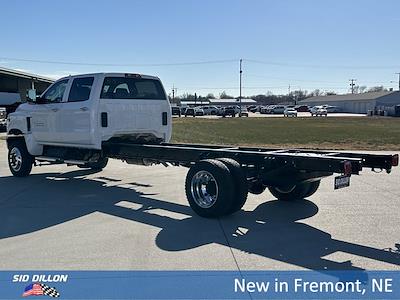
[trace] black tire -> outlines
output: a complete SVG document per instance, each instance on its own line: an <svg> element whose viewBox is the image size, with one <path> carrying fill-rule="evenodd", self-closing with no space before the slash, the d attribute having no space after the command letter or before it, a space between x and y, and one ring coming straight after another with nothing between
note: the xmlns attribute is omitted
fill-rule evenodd
<svg viewBox="0 0 400 300"><path fill-rule="evenodd" d="M288 201L292 201L305 198L305 197L309 190L310 184L308 183L303 183L301 184L295 185L294 187L286 189L286 190L280 188L274 187L269 187L269 190L273 196L277 198L279 200Z"/></svg>
<svg viewBox="0 0 400 300"><path fill-rule="evenodd" d="M248 192L250 192L252 194L258 195L263 193L264 192L266 188L262 183L261 181L255 181L257 182L250 183L248 186Z"/></svg>
<svg viewBox="0 0 400 300"><path fill-rule="evenodd" d="M31 173L32 167L34 160L33 156L30 155L26 147L25 141L21 139L21 140L10 141L8 147L8 162L9 168L12 174L16 177L27 177Z"/></svg>
<svg viewBox="0 0 400 300"><path fill-rule="evenodd" d="M233 159L227 158L219 158L215 159L223 163L227 166L233 178L234 186L235 189L233 201L231 208L228 210L228 214L234 213L241 210L247 199L248 194L248 190L247 179L243 170L238 162Z"/></svg>
<svg viewBox="0 0 400 300"><path fill-rule="evenodd" d="M304 198L306 198L314 194L318 189L320 185L321 180L317 180L319 181L316 181L308 183L309 187L307 192L304 196Z"/></svg>
<svg viewBox="0 0 400 300"><path fill-rule="evenodd" d="M108 162L108 158L106 157L101 157L97 162L93 162L87 163L83 165L78 165L78 167L83 168L89 168L96 171L100 171L104 169L107 166Z"/></svg>
<svg viewBox="0 0 400 300"><path fill-rule="evenodd" d="M190 168L185 181L185 191L189 204L196 214L203 217L210 218L215 218L229 214L229 212L232 206L235 192L233 178L227 166L222 162L212 159L207 159L200 161ZM199 190L199 183L203 177L208 177L209 181L203 184L205 190ZM208 196L214 196L214 199L210 200L204 200Z"/></svg>

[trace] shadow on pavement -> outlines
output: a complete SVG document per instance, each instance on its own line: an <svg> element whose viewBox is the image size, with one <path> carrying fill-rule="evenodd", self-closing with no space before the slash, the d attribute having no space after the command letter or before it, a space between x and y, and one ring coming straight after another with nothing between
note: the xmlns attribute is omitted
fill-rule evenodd
<svg viewBox="0 0 400 300"><path fill-rule="evenodd" d="M136 187L148 187L148 185L135 182L118 187L118 180L101 177L89 179L84 176L93 173L87 169L60 174L49 173L31 176L23 179L11 177L0 177L1 189L12 190L23 184L30 187L25 193L20 192L0 200L0 239L21 235L46 228L87 215L93 212L100 212L160 228L160 231L156 238L156 245L161 249L169 251L180 251L214 243L219 243L236 249L313 270L361 270L348 261L343 263L327 260L325 256L339 251L400 266L400 253L393 251L387 251L366 246L333 239L330 234L299 221L313 216L318 213L318 207L306 199L293 202L284 202L276 200L265 202L252 211L241 211L229 217L217 220L203 219L194 214L188 206L150 198L148 194L140 193L135 190ZM134 208L118 205L121 201L132 204ZM171 217L175 212L186 217L178 219ZM162 216L155 211L165 211Z"/></svg>

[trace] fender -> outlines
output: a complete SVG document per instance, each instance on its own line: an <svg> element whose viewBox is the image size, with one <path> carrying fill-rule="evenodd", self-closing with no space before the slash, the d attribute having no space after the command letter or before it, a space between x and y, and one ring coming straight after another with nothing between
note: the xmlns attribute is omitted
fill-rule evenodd
<svg viewBox="0 0 400 300"><path fill-rule="evenodd" d="M8 116L7 127L7 141L14 138L18 137L19 138L23 138L27 147L29 153L34 156L42 155L43 151L43 146L37 143L32 136L30 130L30 126L29 122L30 117L26 113L17 111L12 113Z"/></svg>

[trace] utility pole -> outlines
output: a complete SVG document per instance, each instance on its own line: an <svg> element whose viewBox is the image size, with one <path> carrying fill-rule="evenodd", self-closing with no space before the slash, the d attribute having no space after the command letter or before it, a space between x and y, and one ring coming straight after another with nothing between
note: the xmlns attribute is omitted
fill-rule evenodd
<svg viewBox="0 0 400 300"><path fill-rule="evenodd" d="M349 81L351 81L350 85L351 89L351 93L354 94L354 89L355 85L354 81L355 83L356 79L349 79Z"/></svg>
<svg viewBox="0 0 400 300"><path fill-rule="evenodd" d="M399 76L398 81L398 87L400 92L400 73L398 72L399 73L394 73L397 74Z"/></svg>
<svg viewBox="0 0 400 300"><path fill-rule="evenodd" d="M172 90L172 101L173 99L172 103L173 102L175 98L175 94L177 91L177 87L176 89L173 85Z"/></svg>
<svg viewBox="0 0 400 300"><path fill-rule="evenodd" d="M239 117L241 117L242 113L242 59L240 59L240 90L239 94L240 92L239 99Z"/></svg>

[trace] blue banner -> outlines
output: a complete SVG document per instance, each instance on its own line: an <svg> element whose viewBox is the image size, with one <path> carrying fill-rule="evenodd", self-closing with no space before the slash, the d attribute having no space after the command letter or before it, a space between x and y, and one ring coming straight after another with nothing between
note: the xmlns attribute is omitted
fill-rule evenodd
<svg viewBox="0 0 400 300"><path fill-rule="evenodd" d="M77 299L400 299L400 272L390 271L331 271L327 272L307 271L173 271L9 271L0 272L0 299L44 298Z"/></svg>

